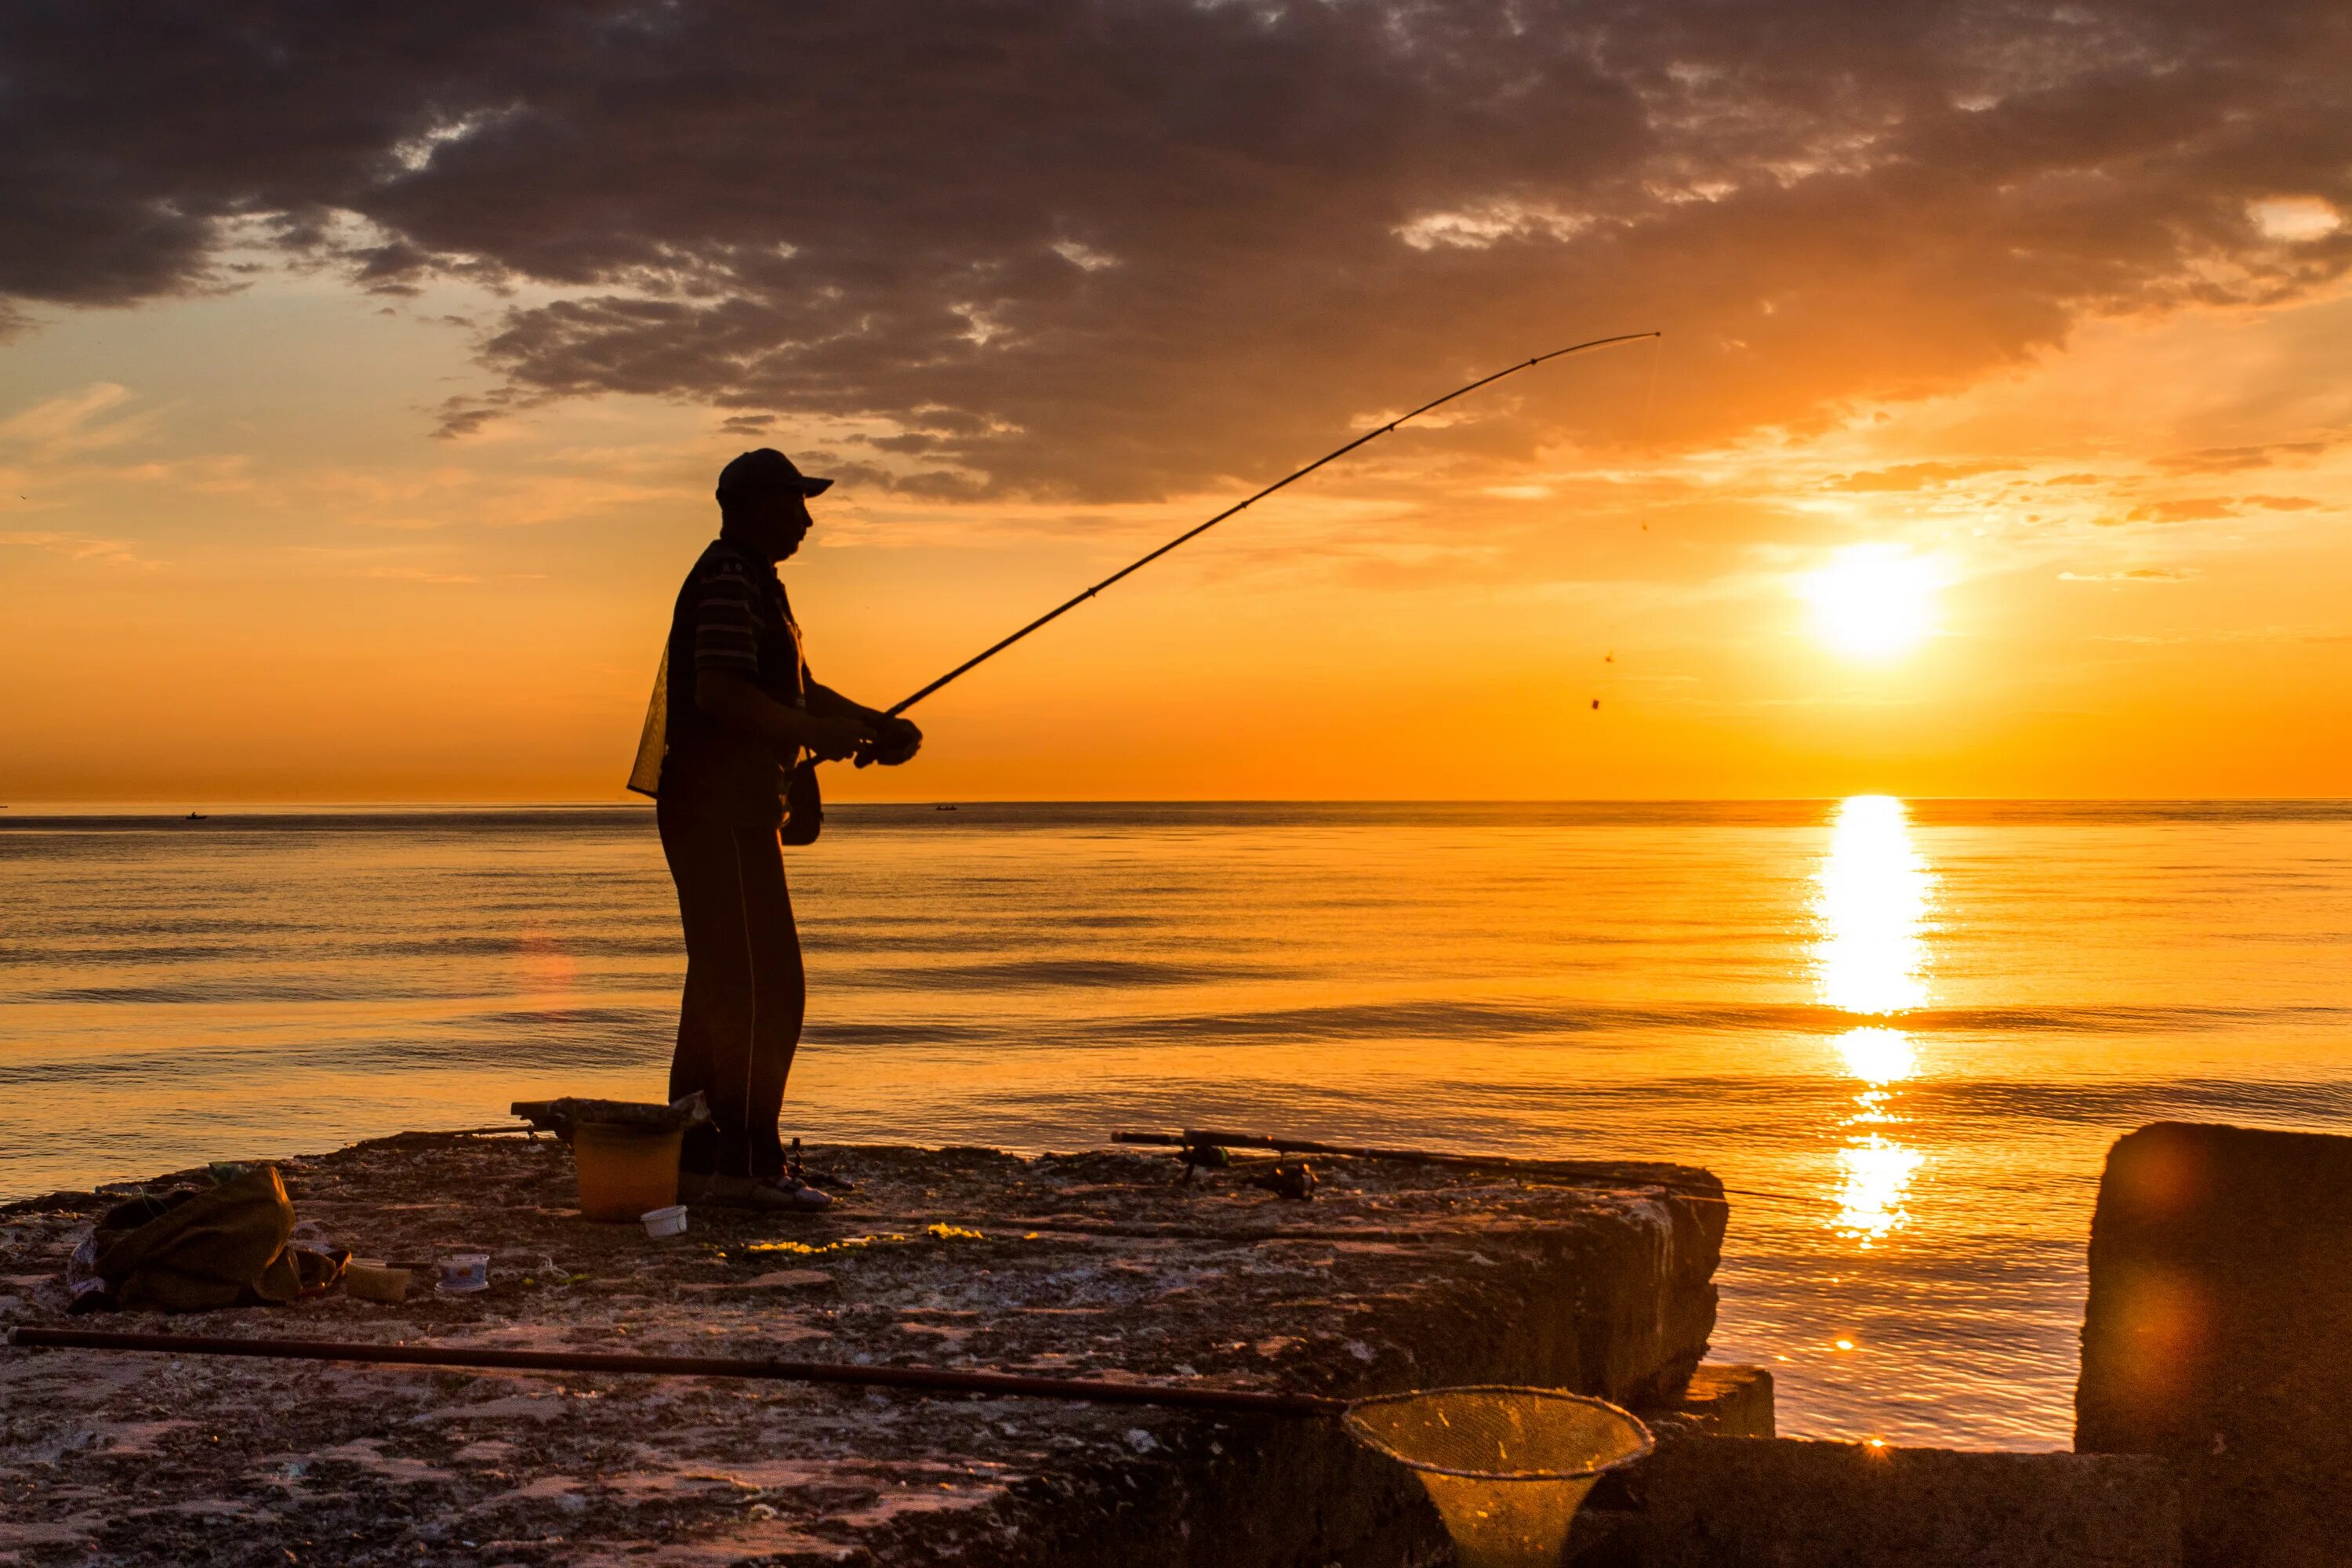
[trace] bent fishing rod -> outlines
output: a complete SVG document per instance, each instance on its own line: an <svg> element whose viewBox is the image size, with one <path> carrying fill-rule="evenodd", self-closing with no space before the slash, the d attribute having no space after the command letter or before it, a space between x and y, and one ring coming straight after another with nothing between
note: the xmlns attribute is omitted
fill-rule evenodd
<svg viewBox="0 0 2352 1568"><path fill-rule="evenodd" d="M1179 535L1043 615L887 710L887 715L896 718L919 702L1125 578L1269 496L1424 414L1510 375L1554 360L1638 341L1662 338L1662 332L1653 331L1600 338L1538 355L1460 386L1342 445ZM871 757L860 756L857 766L866 766Z"/></svg>

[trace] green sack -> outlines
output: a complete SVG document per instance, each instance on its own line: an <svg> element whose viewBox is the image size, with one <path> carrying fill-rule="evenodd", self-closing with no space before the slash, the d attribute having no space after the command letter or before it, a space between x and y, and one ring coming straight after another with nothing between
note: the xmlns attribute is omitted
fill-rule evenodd
<svg viewBox="0 0 2352 1568"><path fill-rule="evenodd" d="M93 1263L107 1293L119 1307L203 1311L237 1305L285 1304L338 1283L350 1254L292 1247L294 1213L277 1167L262 1163L232 1175L212 1188L136 1198L110 1211L95 1228Z"/></svg>

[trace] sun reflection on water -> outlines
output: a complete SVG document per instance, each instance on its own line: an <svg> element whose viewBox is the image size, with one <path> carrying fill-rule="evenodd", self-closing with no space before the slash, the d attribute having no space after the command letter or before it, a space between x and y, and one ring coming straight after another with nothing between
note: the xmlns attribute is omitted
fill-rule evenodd
<svg viewBox="0 0 2352 1568"><path fill-rule="evenodd" d="M1909 1036L1898 1029L1869 1026L1850 1031L1836 1042L1848 1074L1874 1086L1906 1080L1917 1071L1916 1047ZM1874 1090L1857 1099L1885 1098L1883 1092Z"/></svg>
<svg viewBox="0 0 2352 1568"><path fill-rule="evenodd" d="M1815 911L1821 933L1813 952L1820 999L1843 1012L1891 1018L1927 1002L1928 917L1936 879L1912 843L1904 803L1887 796L1855 796L1840 804L1828 852L1818 873ZM1906 1121L1898 1110L1899 1085L1919 1072L1916 1045L1910 1035L1890 1022L1853 1027L1834 1042L1843 1070L1858 1083L1853 1111L1839 1124L1847 1140L1836 1157L1841 1178L1833 1228L1865 1249L1910 1223L1905 1202L1925 1157L1894 1135Z"/></svg>
<svg viewBox="0 0 2352 1568"><path fill-rule="evenodd" d="M1879 1240L1907 1225L1911 1217L1903 1204L1924 1157L1920 1153L1874 1131L1854 1137L1837 1153L1842 1180L1834 1228L1867 1251Z"/></svg>
<svg viewBox="0 0 2352 1568"><path fill-rule="evenodd" d="M1916 1007L1926 1001L1927 952L1923 931L1934 879L1912 846L1904 803L1887 796L1856 796L1841 803L1827 857L1819 874L1816 910L1824 932L1815 952L1822 1000L1847 1012L1882 1016Z"/></svg>

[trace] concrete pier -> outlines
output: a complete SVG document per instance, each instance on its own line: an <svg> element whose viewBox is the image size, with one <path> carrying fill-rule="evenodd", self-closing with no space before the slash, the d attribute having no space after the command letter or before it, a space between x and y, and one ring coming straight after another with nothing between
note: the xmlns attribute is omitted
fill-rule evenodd
<svg viewBox="0 0 2352 1568"><path fill-rule="evenodd" d="M1675 1401L1706 1348L1727 1209L1711 1177L1681 1166L1591 1165L1580 1185L1374 1162L1319 1162L1317 1202L1283 1202L1219 1172L1180 1186L1171 1161L1131 1152L1017 1157L982 1149L814 1148L810 1162L856 1181L858 1192L815 1220L693 1211L688 1235L667 1242L576 1217L570 1153L551 1142L430 1136L392 1140L283 1165L304 1237L399 1261L489 1251L490 1291L374 1305L336 1293L283 1309L73 1320L92 1326L200 1333L785 1356L1161 1379L1345 1394L1491 1381L1570 1387L1656 1410ZM1330 1421L1250 1420L1145 1409L646 1377L516 1375L76 1352L0 1353L0 1561L173 1565L194 1561L379 1563L877 1563L1251 1565L1437 1563L1446 1551L1428 1505L1405 1472L1355 1449ZM58 1270L109 1195L63 1194L0 1210L0 1314L12 1322L63 1322ZM1769 1389L1714 1380L1701 1401L1717 1420L1769 1421Z"/></svg>
<svg viewBox="0 0 2352 1568"><path fill-rule="evenodd" d="M2179 1568L2181 1538L2178 1490L2168 1467L2154 1458L1883 1447L1838 1442L1722 1438L1668 1445L1645 1468L1640 1548L1619 1560L1654 1568Z"/></svg>

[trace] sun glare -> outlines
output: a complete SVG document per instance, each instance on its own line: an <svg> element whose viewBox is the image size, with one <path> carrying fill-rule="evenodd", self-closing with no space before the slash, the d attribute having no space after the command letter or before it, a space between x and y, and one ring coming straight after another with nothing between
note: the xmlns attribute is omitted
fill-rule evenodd
<svg viewBox="0 0 2352 1568"><path fill-rule="evenodd" d="M1857 545L1840 551L1830 563L1801 578L1800 592L1811 604L1816 632L1829 647L1857 658L1884 659L1905 654L1934 632L1937 575L1932 563L1895 545Z"/></svg>

